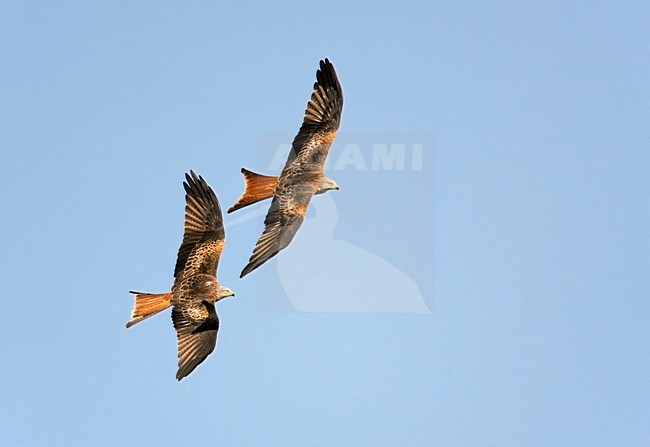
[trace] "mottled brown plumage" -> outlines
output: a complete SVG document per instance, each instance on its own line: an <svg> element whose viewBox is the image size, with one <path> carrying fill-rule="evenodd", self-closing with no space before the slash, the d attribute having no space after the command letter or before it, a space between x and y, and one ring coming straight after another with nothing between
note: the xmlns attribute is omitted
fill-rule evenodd
<svg viewBox="0 0 650 447"><path fill-rule="evenodd" d="M164 294L146 294L135 292L135 302L131 320L126 324L129 327L173 305L172 316L173 324L177 334L179 366L176 378L180 380L190 374L215 349L219 322L214 303L228 296L234 296L233 292L219 284L216 277L219 260L225 240L222 213L217 197L202 177L192 172L186 175L184 185L186 196L185 220L183 241L179 249L174 274L175 279L171 292Z"/></svg>
<svg viewBox="0 0 650 447"><path fill-rule="evenodd" d="M325 177L323 170L325 161L340 124L343 102L342 90L333 66L328 60L321 61L313 91L305 112L302 125L292 144L288 159L282 172L278 178L271 205L266 217L264 231L258 240L248 264L243 270L240 277L247 275L288 246L303 222L307 208L313 195L339 188L334 181ZM268 197L269 195L252 200L245 191L243 196L229 211L229 212Z"/></svg>

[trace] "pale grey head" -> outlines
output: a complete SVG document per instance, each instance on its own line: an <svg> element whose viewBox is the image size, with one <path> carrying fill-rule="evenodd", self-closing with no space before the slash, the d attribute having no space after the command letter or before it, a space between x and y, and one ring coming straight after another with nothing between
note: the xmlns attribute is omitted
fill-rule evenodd
<svg viewBox="0 0 650 447"><path fill-rule="evenodd" d="M339 190L339 187L335 181L329 178L325 177L324 176L318 185L318 188L315 194L321 194L326 192L329 190Z"/></svg>
<svg viewBox="0 0 650 447"><path fill-rule="evenodd" d="M227 297L233 297L236 295L233 291L226 287L219 285L217 287L217 301Z"/></svg>
<svg viewBox="0 0 650 447"><path fill-rule="evenodd" d="M214 301L218 301L221 299L235 295L233 291L219 284L216 278L213 276L205 274L199 274L193 276L191 280L192 286L192 293L196 295L206 295L211 296Z"/></svg>

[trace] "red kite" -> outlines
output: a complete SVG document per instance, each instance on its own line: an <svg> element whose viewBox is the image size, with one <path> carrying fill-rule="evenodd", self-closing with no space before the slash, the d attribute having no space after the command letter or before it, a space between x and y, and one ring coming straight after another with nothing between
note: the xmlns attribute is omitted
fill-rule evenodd
<svg viewBox="0 0 650 447"><path fill-rule="evenodd" d="M243 270L240 277L247 275L288 246L303 222L307 208L313 196L339 187L333 180L325 177L323 170L325 161L340 124L343 104L342 90L333 65L325 58L316 74L317 80L305 112L302 125L292 144L288 159L279 177L265 176L243 169L245 191L235 204L229 209L228 213L265 199L273 197L272 202L266 217L264 231L258 240L248 264Z"/></svg>
<svg viewBox="0 0 650 447"><path fill-rule="evenodd" d="M218 283L216 276L220 256L224 245L225 237L221 208L216 195L203 178L190 171L192 176L185 174L186 180L183 185L186 192L185 222L183 240L178 252L174 275L175 279L171 292L160 294L151 294L131 291L135 299L131 320L125 325L128 328L172 306L172 319L177 335L178 356L179 360L176 378L180 380L190 374L215 349L219 322L214 303L224 298L235 295L232 291Z"/></svg>

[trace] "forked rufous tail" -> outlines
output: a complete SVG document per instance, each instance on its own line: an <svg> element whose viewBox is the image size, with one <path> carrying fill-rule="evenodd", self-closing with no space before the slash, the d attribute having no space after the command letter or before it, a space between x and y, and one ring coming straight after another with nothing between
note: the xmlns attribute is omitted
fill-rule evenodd
<svg viewBox="0 0 650 447"><path fill-rule="evenodd" d="M241 170L244 177L245 187L244 191L241 196L227 212L229 213L258 202L273 197L276 188L278 183L278 177L262 175L243 168Z"/></svg>
<svg viewBox="0 0 650 447"><path fill-rule="evenodd" d="M134 294L134 307L131 316L131 320L126 323L126 329L164 310L171 306L171 301L172 293L154 294L130 291L131 294Z"/></svg>

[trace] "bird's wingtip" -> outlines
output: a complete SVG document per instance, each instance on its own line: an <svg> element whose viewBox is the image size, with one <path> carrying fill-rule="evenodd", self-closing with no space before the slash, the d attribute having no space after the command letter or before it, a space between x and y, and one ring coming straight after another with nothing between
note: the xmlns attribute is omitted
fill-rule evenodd
<svg viewBox="0 0 650 447"><path fill-rule="evenodd" d="M242 271L240 275L240 279L249 274L254 268L252 268L250 262Z"/></svg>

